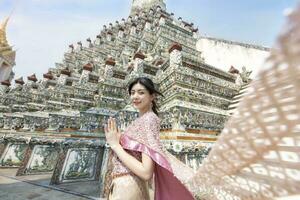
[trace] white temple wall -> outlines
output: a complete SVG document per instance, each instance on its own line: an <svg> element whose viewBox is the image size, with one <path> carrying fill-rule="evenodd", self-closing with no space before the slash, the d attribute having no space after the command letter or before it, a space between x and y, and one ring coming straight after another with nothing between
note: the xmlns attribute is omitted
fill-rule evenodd
<svg viewBox="0 0 300 200"><path fill-rule="evenodd" d="M205 60L205 63L226 71L228 71L230 68L232 66L239 70L241 73L243 65L249 70L253 71L250 77L253 78L257 73L262 66L264 66L265 59L269 56L269 49L267 48L257 46L253 45L243 44L224 40L220 40L212 38L200 38L198 41L196 46L198 50L202 52L202 56Z"/></svg>

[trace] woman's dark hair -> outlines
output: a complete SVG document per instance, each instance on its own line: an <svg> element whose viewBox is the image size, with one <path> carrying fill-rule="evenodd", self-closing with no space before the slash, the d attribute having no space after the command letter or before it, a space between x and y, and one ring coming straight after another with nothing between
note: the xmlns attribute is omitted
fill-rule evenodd
<svg viewBox="0 0 300 200"><path fill-rule="evenodd" d="M156 90L153 82L150 78L144 77L141 77L137 78L129 84L128 91L130 96L132 88L134 85L139 83L145 87L150 94L150 95L155 94L157 94L163 96L157 89ZM152 102L153 106L152 109L155 114L158 115L158 107L154 99Z"/></svg>

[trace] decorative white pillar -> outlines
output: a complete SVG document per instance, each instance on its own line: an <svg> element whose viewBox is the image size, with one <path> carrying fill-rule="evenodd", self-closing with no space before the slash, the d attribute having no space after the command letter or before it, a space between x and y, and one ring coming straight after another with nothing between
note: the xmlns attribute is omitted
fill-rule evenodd
<svg viewBox="0 0 300 200"><path fill-rule="evenodd" d="M58 85L66 85L67 79L70 75L72 73L69 71L70 70L66 68L66 69L61 70L61 72L57 82Z"/></svg>
<svg viewBox="0 0 300 200"><path fill-rule="evenodd" d="M113 27L112 23L109 23L109 29L112 30L113 28Z"/></svg>
<svg viewBox="0 0 300 200"><path fill-rule="evenodd" d="M243 81L241 76L239 70L237 69L233 66L231 66L229 70L229 73L233 74L236 78L235 83L240 86L244 85L243 84Z"/></svg>
<svg viewBox="0 0 300 200"><path fill-rule="evenodd" d="M134 67L133 71L139 75L141 75L142 74L144 70L143 69L143 65L145 57L145 55L140 52L137 52L134 56Z"/></svg>
<svg viewBox="0 0 300 200"><path fill-rule="evenodd" d="M169 51L170 57L170 67L173 68L177 68L181 66L182 66L182 46L180 44L176 43L175 43L170 47Z"/></svg>
<svg viewBox="0 0 300 200"><path fill-rule="evenodd" d="M132 35L136 35L136 28L137 30L136 26L138 26L134 23L133 23L130 30L130 34Z"/></svg>
<svg viewBox="0 0 300 200"><path fill-rule="evenodd" d="M155 66L157 66L158 70L155 77L158 83L159 81L160 83L160 79L163 74L162 65L166 62L164 60L160 59L155 62Z"/></svg>
<svg viewBox="0 0 300 200"><path fill-rule="evenodd" d="M102 39L101 35L97 35L96 38L95 44L98 45L102 44L101 43L101 39Z"/></svg>
<svg viewBox="0 0 300 200"><path fill-rule="evenodd" d="M68 53L73 53L74 51L74 45L72 44L70 45L69 46Z"/></svg>
<svg viewBox="0 0 300 200"><path fill-rule="evenodd" d="M124 30L121 26L119 29L118 36L118 38L124 38Z"/></svg>
<svg viewBox="0 0 300 200"><path fill-rule="evenodd" d="M139 15L137 14L135 14L134 19L136 22L139 18Z"/></svg>
<svg viewBox="0 0 300 200"><path fill-rule="evenodd" d="M173 21L174 19L174 13L172 13L174 12L170 13L170 17Z"/></svg>
<svg viewBox="0 0 300 200"><path fill-rule="evenodd" d="M77 50L77 52L82 50L82 43L81 42L77 42L76 52Z"/></svg>
<svg viewBox="0 0 300 200"><path fill-rule="evenodd" d="M123 18L122 17L120 25L123 26L125 26L126 22L127 21Z"/></svg>
<svg viewBox="0 0 300 200"><path fill-rule="evenodd" d="M87 83L89 80L89 74L92 72L93 68L92 64L90 63L89 63L85 65L84 64L81 76L79 82L82 83Z"/></svg>
<svg viewBox="0 0 300 200"><path fill-rule="evenodd" d="M110 58L106 60L105 64L105 68L104 77L107 78L113 77L113 68L115 65L116 64L114 59L112 58Z"/></svg>
<svg viewBox="0 0 300 200"><path fill-rule="evenodd" d="M154 10L151 8L149 11L149 15L152 16L154 14Z"/></svg>
<svg viewBox="0 0 300 200"><path fill-rule="evenodd" d="M159 25L164 25L166 20L166 16L163 15L163 13L160 17L159 21Z"/></svg>
<svg viewBox="0 0 300 200"><path fill-rule="evenodd" d="M112 41L112 32L110 31L108 31L106 37L107 42L108 41Z"/></svg>
<svg viewBox="0 0 300 200"><path fill-rule="evenodd" d="M141 13L141 17L147 17L147 16L145 11L144 11Z"/></svg>
<svg viewBox="0 0 300 200"><path fill-rule="evenodd" d="M87 47L92 48L90 47L94 47L93 46L92 42L90 38L87 38L86 42L87 40Z"/></svg>
<svg viewBox="0 0 300 200"><path fill-rule="evenodd" d="M151 31L151 23L148 19L147 21L146 19L145 30L150 31Z"/></svg>
<svg viewBox="0 0 300 200"><path fill-rule="evenodd" d="M132 23L132 17L130 15L127 19L127 23L130 23L128 24Z"/></svg>
<svg viewBox="0 0 300 200"><path fill-rule="evenodd" d="M40 84L39 87L40 88L46 88L47 83L49 80L53 80L54 78L51 72L50 71L44 74L43 75L43 79Z"/></svg>
<svg viewBox="0 0 300 200"><path fill-rule="evenodd" d="M159 5L157 5L156 10L156 12L161 12L162 11L162 7Z"/></svg>
<svg viewBox="0 0 300 200"><path fill-rule="evenodd" d="M182 27L184 27L183 21L181 16L180 18L179 16L178 20L178 24Z"/></svg>
<svg viewBox="0 0 300 200"><path fill-rule="evenodd" d="M199 35L198 28L194 28L192 29L193 37L194 38L198 39L199 37Z"/></svg>

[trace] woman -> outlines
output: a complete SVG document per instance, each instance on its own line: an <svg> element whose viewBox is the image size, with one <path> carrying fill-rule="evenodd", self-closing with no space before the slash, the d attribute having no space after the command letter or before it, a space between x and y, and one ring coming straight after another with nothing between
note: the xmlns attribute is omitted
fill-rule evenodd
<svg viewBox="0 0 300 200"><path fill-rule="evenodd" d="M115 119L110 118L105 129L106 139L111 148L114 153L112 161L113 165L112 176L113 178L108 199L111 200L135 200L150 199L149 191L147 187L147 183L154 175L155 185L155 190L154 199L157 200L195 199L192 195L181 182L192 176L191 170L184 165L164 149L159 139L160 121L157 115L157 107L155 101L155 95L162 95L155 88L153 82L147 77L138 78L129 85L128 91L133 105L139 112L139 117L121 134L116 125Z"/></svg>
<svg viewBox="0 0 300 200"><path fill-rule="evenodd" d="M125 132L120 139L122 147L131 151L139 151L144 156L152 159L153 168L143 168L146 163L142 159L142 170L136 170L136 175L143 174L140 179L144 177L148 178L153 169L155 180L155 198L164 200L175 199L193 199L185 186L195 193L200 193L201 199L220 199L225 200L248 199L273 199L277 197L287 197L300 194L299 151L300 119L300 45L300 5L296 10L289 15L289 23L283 35L279 38L277 48L271 51L267 69L262 70L249 87L249 91L241 101L235 113L229 120L207 158L203 161L203 165L198 169L197 173L193 174L163 149L158 141L158 121L155 115L150 111L141 115ZM110 120L109 126L106 130L107 137L117 156L123 161L131 156L124 152L118 143L119 139L114 120ZM143 98L137 97L131 93L136 106L139 110ZM130 168L134 172L134 166L124 164ZM151 90L146 90L150 93L147 99L152 96ZM143 129L142 122L148 129ZM183 181L184 187L178 180Z"/></svg>

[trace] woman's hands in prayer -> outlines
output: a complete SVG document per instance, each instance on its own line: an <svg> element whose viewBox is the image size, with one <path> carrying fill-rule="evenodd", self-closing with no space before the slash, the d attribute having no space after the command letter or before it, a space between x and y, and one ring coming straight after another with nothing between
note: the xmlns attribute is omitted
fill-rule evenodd
<svg viewBox="0 0 300 200"><path fill-rule="evenodd" d="M127 168L128 168L135 174L144 180L148 180L153 176L154 164L154 163L151 158L147 155L143 153L142 154L142 161L138 160L123 149L119 142L120 142L120 138L121 134L116 124L116 122L114 118L109 118L108 123L104 128L105 132L106 140L109 145L116 155L122 162Z"/></svg>
<svg viewBox="0 0 300 200"><path fill-rule="evenodd" d="M121 134L119 130L119 129L116 124L116 120L113 118L109 118L107 126L106 124L104 128L107 143L108 143L112 149L116 148L116 147L121 145L119 143Z"/></svg>

